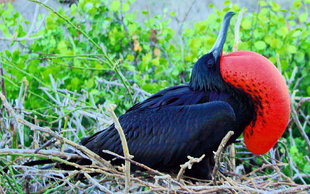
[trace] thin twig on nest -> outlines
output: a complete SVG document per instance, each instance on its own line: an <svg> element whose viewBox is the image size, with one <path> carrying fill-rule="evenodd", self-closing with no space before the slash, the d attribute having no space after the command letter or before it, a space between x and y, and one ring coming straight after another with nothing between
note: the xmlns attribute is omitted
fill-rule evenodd
<svg viewBox="0 0 310 194"><path fill-rule="evenodd" d="M40 154L44 155L57 157L61 158L72 159L82 159L84 158L79 155L71 153L68 153L51 150L38 150L40 151L29 149L10 149L4 148L6 149L0 149L0 155L3 154Z"/></svg>
<svg viewBox="0 0 310 194"><path fill-rule="evenodd" d="M204 153L201 157L197 158L191 157L192 156L188 156L186 157L190 160L185 163L179 166L182 168L179 170L176 180L177 178L177 181L181 181L180 180L184 173L186 169L191 169L193 164L195 163L199 163L205 156L205 155Z"/></svg>
<svg viewBox="0 0 310 194"><path fill-rule="evenodd" d="M114 112L114 110L116 106L114 105L108 105L110 106L106 106L105 108L109 113L111 116L114 123L114 125L118 132L120 136L122 146L125 158L132 158L132 157L129 153L129 151L127 141L124 133L120 123L116 116ZM129 192L130 174L130 162L126 160L125 161L125 193L127 193Z"/></svg>
<svg viewBox="0 0 310 194"><path fill-rule="evenodd" d="M87 179L92 183L100 190L106 193L114 193L112 192L105 187L101 185L98 181L93 178L87 173L85 172L84 174Z"/></svg>
<svg viewBox="0 0 310 194"><path fill-rule="evenodd" d="M229 131L222 140L217 150L214 155L215 164L213 170L212 175L212 179L214 183L215 185L216 183L216 177L219 167L219 160L223 150L227 143L230 138L234 133L233 131Z"/></svg>
<svg viewBox="0 0 310 194"><path fill-rule="evenodd" d="M5 108L9 111L11 115L15 118L16 122L20 123L27 126L31 129L40 131L44 133L48 133L50 135L54 137L61 142L72 146L81 151L86 155L88 156L90 160L97 163L103 167L108 167L110 170L115 171L111 164L87 148L83 146L71 141L52 131L47 127L41 127L31 123L25 120L19 115L15 112L11 106L7 101L5 96L0 91L0 97L2 101Z"/></svg>

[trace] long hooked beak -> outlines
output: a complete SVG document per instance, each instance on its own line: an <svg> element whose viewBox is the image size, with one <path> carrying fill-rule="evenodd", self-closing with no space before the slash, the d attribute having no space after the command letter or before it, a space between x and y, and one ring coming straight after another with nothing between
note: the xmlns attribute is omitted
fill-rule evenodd
<svg viewBox="0 0 310 194"><path fill-rule="evenodd" d="M221 28L216 41L215 43L209 52L213 54L215 61L218 61L220 59L222 52L224 44L225 43L227 34L228 28L229 27L232 16L236 15L235 14L234 12L229 12L225 14L221 27Z"/></svg>

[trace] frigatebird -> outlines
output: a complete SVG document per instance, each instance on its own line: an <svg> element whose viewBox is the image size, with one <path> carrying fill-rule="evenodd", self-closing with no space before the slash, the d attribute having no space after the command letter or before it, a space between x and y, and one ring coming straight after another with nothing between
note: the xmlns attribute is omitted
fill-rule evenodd
<svg viewBox="0 0 310 194"><path fill-rule="evenodd" d="M119 117L119 121L125 133L130 154L134 156L134 160L157 170L175 173L179 171L180 165L188 161L187 156L198 157L205 153L205 157L201 162L193 165L192 169L187 170L185 174L196 178L210 178L210 174L214 164L214 156L213 152L217 149L222 139L231 129L234 133L227 145L232 143L243 133L245 143L248 149L254 154L263 154L269 151L282 135L288 123L290 112L289 92L284 79L274 65L266 58L259 54L249 51L238 51L223 55L222 52L231 18L235 14L229 11L224 17L216 42L210 51L199 58L192 68L190 83L174 86L160 91L143 101L133 106L124 114ZM81 140L80 144L85 146L108 161L114 157L101 150L108 150L120 155L123 154L121 141L118 133L113 124L107 128ZM122 163L122 160L113 160L114 164ZM41 164L39 162L31 162L27 165ZM85 165L85 160L75 161Z"/></svg>
<svg viewBox="0 0 310 194"><path fill-rule="evenodd" d="M134 156L134 160L161 171L177 172L182 164L188 160L186 156L198 157L205 153L206 157L200 163L194 164L192 169L187 171L187 175L198 178L210 178L210 173L214 164L213 153L218 147L222 139L230 130L235 131L228 144L232 143L243 133L246 146L253 154L263 154L269 151L281 136L286 128L289 119L290 111L289 92L284 80L280 73L270 61L261 55L250 51L236 51L222 56L222 52L231 18L235 14L229 11L224 17L216 42L208 53L200 57L193 67L189 84L173 86L160 91L143 101L133 106L124 114L119 117L119 121L124 131L128 144L130 154ZM108 150L121 155L123 152L119 135L113 124L104 130L100 131L89 137L83 139L80 143L104 158L109 160L113 157L101 151Z"/></svg>

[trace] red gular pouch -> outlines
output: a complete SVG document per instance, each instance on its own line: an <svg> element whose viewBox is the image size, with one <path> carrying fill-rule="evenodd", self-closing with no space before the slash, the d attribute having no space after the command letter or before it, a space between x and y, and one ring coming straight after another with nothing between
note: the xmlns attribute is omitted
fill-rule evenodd
<svg viewBox="0 0 310 194"><path fill-rule="evenodd" d="M237 51L221 56L220 69L224 81L243 91L251 96L255 106L256 118L248 125L244 131L244 140L248 150L257 155L264 154L272 148L285 131L290 117L290 98L287 86L283 77L276 67L265 57L257 53L249 51Z"/></svg>

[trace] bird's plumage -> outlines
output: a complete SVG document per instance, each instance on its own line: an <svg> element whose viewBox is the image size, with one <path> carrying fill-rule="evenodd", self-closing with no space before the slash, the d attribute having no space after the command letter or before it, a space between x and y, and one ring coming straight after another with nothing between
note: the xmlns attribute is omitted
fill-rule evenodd
<svg viewBox="0 0 310 194"><path fill-rule="evenodd" d="M158 108L146 108L133 110L121 116L119 120L123 128L127 141L130 152L134 156L134 160L155 168L164 170L171 169L178 167L176 163L185 162L187 155L200 156L205 153L214 150L216 143L220 141L231 128L232 124L235 120L234 111L228 103L217 101L209 103L173 106L165 106ZM113 124L110 127L83 141L82 144L108 160L109 156L102 152L102 148L119 154L123 153L119 136ZM204 141L209 138L208 142Z"/></svg>
<svg viewBox="0 0 310 194"><path fill-rule="evenodd" d="M197 172L188 174L196 177L205 178L209 178L209 172L206 167L211 168L209 165L213 163L213 151L216 150L222 138L226 135L229 130L234 130L236 133L231 141L235 140L242 132L242 128L249 124L251 117L251 111L247 109L252 107L248 102L247 96L242 96L238 99L239 92L221 93L199 90L194 90L188 85L181 85L168 88L153 95L144 101L135 105L123 115L118 117L127 139L130 154L134 156L134 160L163 171L177 171L180 164L186 162L188 155L196 157L206 154L208 157L200 164L196 164ZM112 157L102 152L102 150L109 150L118 154L122 155L123 153L119 136L116 130L112 124L110 127L91 136L82 140L80 143L104 158L110 159Z"/></svg>
<svg viewBox="0 0 310 194"><path fill-rule="evenodd" d="M198 178L210 178L210 173L214 164L213 154L228 131L233 130L234 134L227 143L230 144L245 130L246 145L250 145L251 151L260 154L269 150L283 133L289 117L289 96L284 80L270 61L262 56L246 51L235 52L222 56L222 51L231 17L235 14L229 11L224 18L220 32L216 41L210 52L200 57L193 67L190 82L187 84L175 86L162 90L132 107L124 114L118 118L126 136L130 154L134 156L134 160L156 169L171 172L177 172L182 164L187 161L187 156L198 157L205 153L205 159L199 163L194 165L192 169L185 172L189 175ZM113 124L112 125L104 130L100 131L89 137L83 138L80 143L107 160L114 158L101 150L108 150L123 155L122 147L119 135ZM285 115L278 123L275 119L281 115L282 111ZM113 163L118 164L125 161L113 160ZM85 159L77 162L90 164ZM265 78L265 74L269 74L269 78ZM273 129L276 135L271 134ZM265 123L268 128L264 129ZM273 115L272 119L267 117Z"/></svg>

